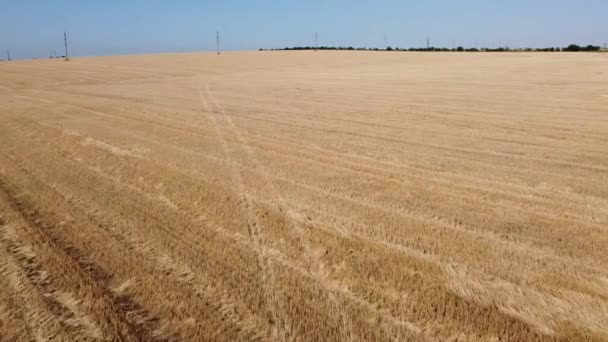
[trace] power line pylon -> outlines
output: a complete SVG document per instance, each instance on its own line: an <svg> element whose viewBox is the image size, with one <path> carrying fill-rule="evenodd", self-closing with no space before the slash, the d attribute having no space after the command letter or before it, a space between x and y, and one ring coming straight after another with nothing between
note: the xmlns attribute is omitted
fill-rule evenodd
<svg viewBox="0 0 608 342"><path fill-rule="evenodd" d="M220 36L219 31L216 31L216 38L217 50L217 54L220 55Z"/></svg>
<svg viewBox="0 0 608 342"><path fill-rule="evenodd" d="M68 49L67 34L68 33L64 32L64 37L65 53L65 60L68 61L69 61Z"/></svg>

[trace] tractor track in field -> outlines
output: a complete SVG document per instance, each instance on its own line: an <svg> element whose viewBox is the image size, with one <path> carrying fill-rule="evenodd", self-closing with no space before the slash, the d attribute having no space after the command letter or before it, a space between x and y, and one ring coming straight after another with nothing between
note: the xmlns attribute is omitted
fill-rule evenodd
<svg viewBox="0 0 608 342"><path fill-rule="evenodd" d="M171 339L157 336L153 333L159 329L157 318L149 317L147 311L128 295L124 294L116 294L112 289L112 276L88 257L83 251L62 238L55 230L56 223L48 216L43 214L23 197L18 195L4 180L0 178L0 192L10 206L29 226L29 231L38 236L43 244L47 244L54 251L89 277L89 284L95 287L96 291L107 303L111 312L115 312L116 318L115 325L120 328L117 332L122 340L131 341L166 341ZM52 299L52 296L46 296L49 307L60 316L70 316L67 309L57 301ZM40 272L40 267L34 264L27 266L26 259L25 273L32 277ZM50 284L43 282L39 282L39 288L44 292L52 292Z"/></svg>

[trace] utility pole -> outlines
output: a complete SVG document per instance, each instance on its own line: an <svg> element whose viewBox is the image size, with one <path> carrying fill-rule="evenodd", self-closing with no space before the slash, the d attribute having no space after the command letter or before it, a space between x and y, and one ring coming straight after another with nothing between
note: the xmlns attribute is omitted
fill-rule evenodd
<svg viewBox="0 0 608 342"><path fill-rule="evenodd" d="M11 50L7 49L7 55L8 61L11 61L10 51Z"/></svg>
<svg viewBox="0 0 608 342"><path fill-rule="evenodd" d="M315 51L317 51L318 47L318 32L315 32Z"/></svg>
<svg viewBox="0 0 608 342"><path fill-rule="evenodd" d="M388 46L388 42L387 35L388 34L384 33L384 40L385 46L389 47Z"/></svg>
<svg viewBox="0 0 608 342"><path fill-rule="evenodd" d="M69 61L68 49L67 34L68 33L64 32L64 36L65 52L65 60L68 61Z"/></svg>
<svg viewBox="0 0 608 342"><path fill-rule="evenodd" d="M430 38L431 37L427 36L427 41L426 39L427 47L427 51L431 50L430 49Z"/></svg>
<svg viewBox="0 0 608 342"><path fill-rule="evenodd" d="M220 36L219 31L216 31L216 38L217 50L217 54L220 55Z"/></svg>

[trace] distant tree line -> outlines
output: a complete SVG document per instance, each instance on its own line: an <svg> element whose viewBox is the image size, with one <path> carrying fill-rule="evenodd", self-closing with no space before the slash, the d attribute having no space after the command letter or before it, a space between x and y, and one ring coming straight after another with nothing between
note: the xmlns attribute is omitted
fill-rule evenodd
<svg viewBox="0 0 608 342"><path fill-rule="evenodd" d="M591 51L598 51L602 50L600 46L589 45L585 46L581 46L574 44L572 44L566 47L528 48L521 48L513 49L508 47L490 48L467 48L460 46L456 48L439 48L435 47L423 48L402 48L389 46L383 49L381 48L349 47L341 47L325 46L313 47L309 46L301 47L287 47L280 49L258 49L261 51L282 51L305 50L332 50L365 51L409 51L454 52L507 52L511 51L540 52L568 52Z"/></svg>
<svg viewBox="0 0 608 342"><path fill-rule="evenodd" d="M565 51L575 52L582 51L600 51L602 47L598 46L589 45L585 46L580 46L573 44L572 44L562 50Z"/></svg>

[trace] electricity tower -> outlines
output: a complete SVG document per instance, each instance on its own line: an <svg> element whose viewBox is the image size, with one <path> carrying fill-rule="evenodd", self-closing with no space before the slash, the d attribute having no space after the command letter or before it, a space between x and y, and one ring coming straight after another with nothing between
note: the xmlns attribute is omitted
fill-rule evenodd
<svg viewBox="0 0 608 342"><path fill-rule="evenodd" d="M65 53L65 60L68 61L69 61L68 48L67 34L68 33L64 32L64 37Z"/></svg>
<svg viewBox="0 0 608 342"><path fill-rule="evenodd" d="M11 50L7 49L7 55L8 61L11 61L10 51Z"/></svg>
<svg viewBox="0 0 608 342"><path fill-rule="evenodd" d="M220 36L219 31L216 31L216 38L217 50L217 54L220 55Z"/></svg>

